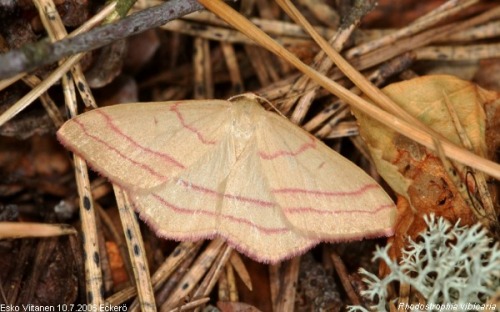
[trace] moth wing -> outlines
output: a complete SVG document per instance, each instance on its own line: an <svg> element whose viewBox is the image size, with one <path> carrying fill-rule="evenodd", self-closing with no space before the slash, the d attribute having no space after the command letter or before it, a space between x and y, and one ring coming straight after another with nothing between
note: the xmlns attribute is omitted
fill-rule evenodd
<svg viewBox="0 0 500 312"><path fill-rule="evenodd" d="M228 134L219 139L218 145L196 161L190 164L189 168L180 173L174 178L155 187L146 189L131 189L129 193L136 208L143 220L156 230L157 234L162 237L180 240L192 240L212 238L218 234L219 224L225 218L221 214L221 209L227 178L235 161L231 139Z"/></svg>
<svg viewBox="0 0 500 312"><path fill-rule="evenodd" d="M235 145L238 139L229 131L220 137L217 145L174 178L147 189L130 189L129 194L139 214L160 236L182 240L192 240L221 236L232 246L246 255L264 262L276 262L293 256L306 250L320 241L305 237L291 229L279 207L266 207L266 201L270 200L266 181L254 173L259 171L259 160L256 156L254 141L247 145L242 155L235 155ZM249 176L253 171L255 179Z"/></svg>
<svg viewBox="0 0 500 312"><path fill-rule="evenodd" d="M269 184L270 192L290 224L299 231L314 238L332 241L359 239L367 237L392 235L392 230L395 219L395 207L393 201L376 182L357 166L302 129L275 114L267 113L256 133L257 147L262 169Z"/></svg>
<svg viewBox="0 0 500 312"><path fill-rule="evenodd" d="M173 179L214 148L223 137L231 117L230 110L231 104L226 101L213 100L209 101L190 101L123 104L96 109L78 116L65 123L57 133L59 139L67 148L83 157L97 171L125 189L147 189Z"/></svg>
<svg viewBox="0 0 500 312"><path fill-rule="evenodd" d="M269 188L269 181L263 173L262 163L258 156L256 143L255 138L250 140L234 165L227 179L220 221L218 227L219 234L224 237L238 250L262 262L270 262L274 263L300 254L321 241L319 239L307 237L295 230L286 219L280 207L276 204L274 197Z"/></svg>

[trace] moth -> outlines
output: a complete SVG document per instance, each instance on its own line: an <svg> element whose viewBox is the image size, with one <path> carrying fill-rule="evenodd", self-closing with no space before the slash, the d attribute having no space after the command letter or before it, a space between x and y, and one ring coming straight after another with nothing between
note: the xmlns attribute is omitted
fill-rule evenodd
<svg viewBox="0 0 500 312"><path fill-rule="evenodd" d="M66 122L57 133L58 138L65 147L87 160L91 167L127 192L139 216L161 237L178 240L208 239L220 236L239 251L260 262L277 262L302 253L320 242L335 242L392 235L395 216L394 202L377 183L362 170L307 132L275 113L266 111L259 103L259 98L252 94L244 94L227 100L200 100L123 104L96 109L78 116Z"/></svg>

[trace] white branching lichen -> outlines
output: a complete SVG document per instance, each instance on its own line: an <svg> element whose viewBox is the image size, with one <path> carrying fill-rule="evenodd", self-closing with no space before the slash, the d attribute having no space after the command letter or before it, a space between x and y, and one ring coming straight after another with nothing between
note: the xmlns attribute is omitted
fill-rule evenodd
<svg viewBox="0 0 500 312"><path fill-rule="evenodd" d="M373 261L380 259L385 262L392 272L382 279L361 268L361 273L365 276L363 280L369 288L361 294L377 304L371 307L374 311L387 311L389 296L387 286L393 282L406 283L421 294L426 300L425 304L406 305L404 310L442 310L445 304L450 310L463 311L474 311L484 309L488 297L494 294L500 287L500 249L498 243L492 245L492 241L487 235L487 231L478 224L471 227L459 226L458 223L453 226L445 219L441 217L437 219L433 215L425 218L428 228L425 232L420 234L417 241L410 240L409 245L403 252L403 256L400 264L393 261L387 253L389 246L377 249L374 255ZM352 306L348 311L367 311L364 307ZM394 303L397 309L401 304L396 301Z"/></svg>

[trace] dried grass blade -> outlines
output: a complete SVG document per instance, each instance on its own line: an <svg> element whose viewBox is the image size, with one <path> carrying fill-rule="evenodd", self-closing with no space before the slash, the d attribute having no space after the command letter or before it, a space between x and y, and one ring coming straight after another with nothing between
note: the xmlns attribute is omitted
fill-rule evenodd
<svg viewBox="0 0 500 312"><path fill-rule="evenodd" d="M42 223L20 222L0 222L0 239L13 238L36 237L46 237L66 235L72 235L77 233L74 228L66 224L48 224Z"/></svg>

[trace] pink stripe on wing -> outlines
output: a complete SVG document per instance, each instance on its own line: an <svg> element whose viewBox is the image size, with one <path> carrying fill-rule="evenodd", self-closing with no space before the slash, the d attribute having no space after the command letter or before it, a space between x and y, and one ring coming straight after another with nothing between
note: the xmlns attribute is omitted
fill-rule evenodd
<svg viewBox="0 0 500 312"><path fill-rule="evenodd" d="M324 191L310 190L298 188L288 188L274 189L270 191L274 194L300 194L309 195L330 196L334 197L343 196L352 196L359 195L366 192L371 189L376 189L381 187L377 184L373 183L374 184L368 184L356 190L352 191Z"/></svg>
<svg viewBox="0 0 500 312"><path fill-rule="evenodd" d="M385 205L380 205L377 209L373 210L361 210L357 209L349 210L324 210L308 207L297 207L283 208L284 211L291 214L311 213L323 215L347 214L355 213L360 214L376 214L382 211L393 208L395 204L387 204Z"/></svg>
<svg viewBox="0 0 500 312"><path fill-rule="evenodd" d="M169 162L170 163L180 168L185 169L185 166L171 156L167 154L152 150L138 143L132 138L121 131L113 122L111 117L107 114L101 110L95 110L95 112L101 115L106 120L106 124L112 129L112 131L123 137L127 141L136 147L143 151L154 155Z"/></svg>
<svg viewBox="0 0 500 312"><path fill-rule="evenodd" d="M201 214L206 215L212 217L219 217L224 220L246 225L256 229L261 232L267 235L279 234L291 231L287 228L273 228L263 227L253 223L247 219L235 217L236 216L226 215L210 211L193 209L185 208L177 206L167 201L160 196L156 194L152 194L153 197L163 205L178 213L186 214L190 215L197 214Z"/></svg>
<svg viewBox="0 0 500 312"><path fill-rule="evenodd" d="M169 111L173 111L176 115L182 126L191 132L194 133L203 144L212 145L213 145L217 142L216 141L212 141L205 138L201 132L201 131L194 127L186 123L181 113L179 112L178 107L180 103L175 103L177 104L172 105Z"/></svg>
<svg viewBox="0 0 500 312"><path fill-rule="evenodd" d="M167 181L169 178L157 172L152 168L145 164L140 163L130 158L108 143L104 141L100 138L88 132L84 124L82 124L77 118L72 120L79 126L86 135L90 137L94 140L102 144L108 149L114 152L119 156L124 159L141 168L145 170L151 174L165 181Z"/></svg>
<svg viewBox="0 0 500 312"><path fill-rule="evenodd" d="M305 143L301 145L298 149L294 151L284 150L279 150L272 153L269 153L259 152L259 156L263 159L267 160L271 160L279 157L290 156L296 156L309 149L315 149L316 147L316 141L314 137L310 136L310 142Z"/></svg>
<svg viewBox="0 0 500 312"><path fill-rule="evenodd" d="M271 207L275 205L273 202L242 196L238 195L226 194L218 192L214 190L193 184L183 180L178 180L184 187L189 188L202 193L213 195L220 198L225 197L223 198L233 199L237 201L246 202L252 203L258 206L265 207Z"/></svg>

